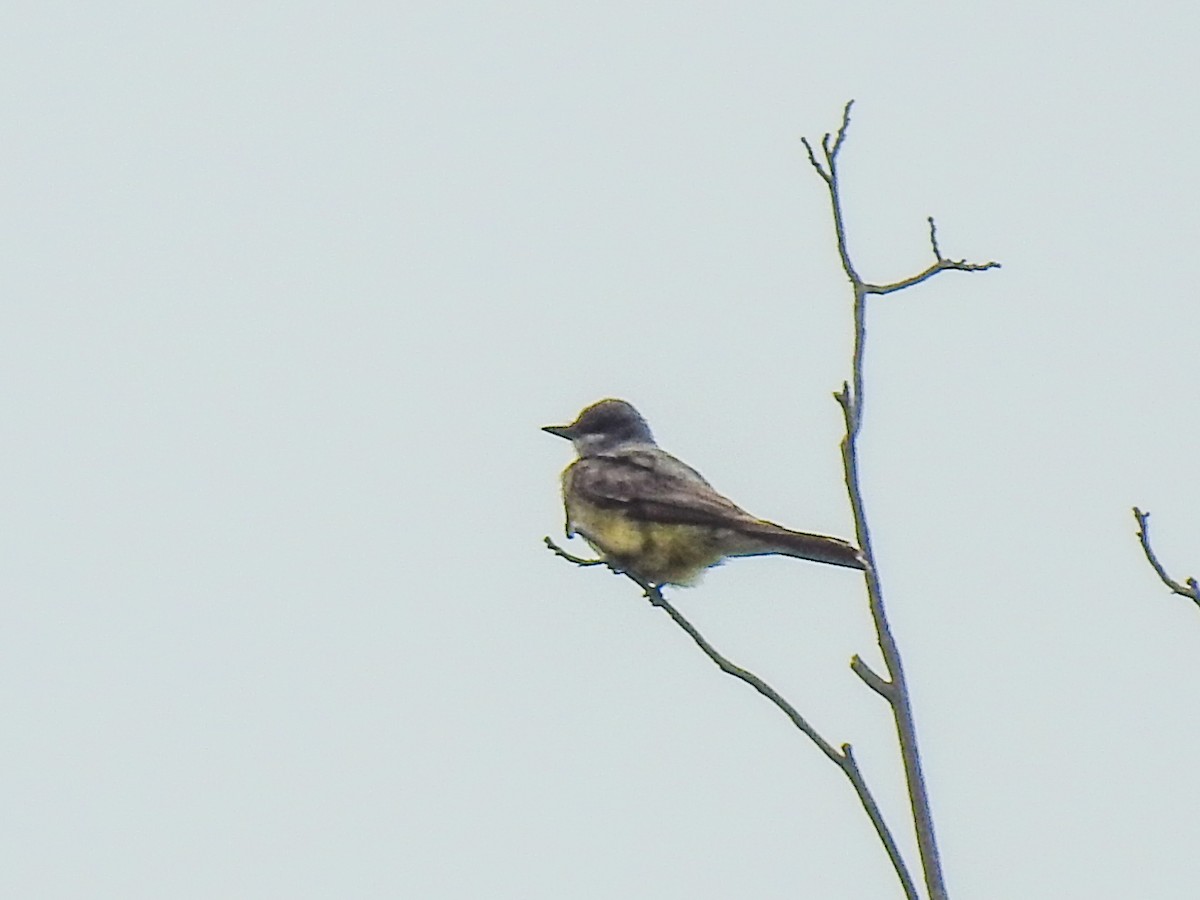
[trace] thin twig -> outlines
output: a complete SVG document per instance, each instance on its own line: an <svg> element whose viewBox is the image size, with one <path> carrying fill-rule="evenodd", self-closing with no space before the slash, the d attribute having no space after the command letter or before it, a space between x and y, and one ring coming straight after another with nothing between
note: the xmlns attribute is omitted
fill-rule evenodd
<svg viewBox="0 0 1200 900"><path fill-rule="evenodd" d="M850 660L850 668L865 684L890 703L894 687L891 682L887 681L875 672L859 655L855 654Z"/></svg>
<svg viewBox="0 0 1200 900"><path fill-rule="evenodd" d="M1000 263L993 261L982 263L969 263L964 260L954 260L945 258L942 254L937 240L936 223L931 215L927 220L930 231L930 243L936 261L919 274L896 282L880 285L865 283L860 284L866 294L882 295L892 293L918 284L943 271L979 272L1001 267Z"/></svg>
<svg viewBox="0 0 1200 900"><path fill-rule="evenodd" d="M930 230L930 243L935 257L940 263L944 258L941 252L937 241L936 224L934 218L931 216L927 218Z"/></svg>
<svg viewBox="0 0 1200 900"><path fill-rule="evenodd" d="M661 586L646 584L629 573L621 573L635 581L644 591L651 604L664 610L670 617L722 671L746 683L779 708L805 736L809 738L825 756L839 768L850 782L885 849L909 900L919 900L919 895L894 838L883 817L878 805L865 782L849 743L842 744L839 751L819 733L795 707L759 676L733 663L717 651L713 646L662 594ZM603 560L588 560L575 557L559 547L547 536L543 541L557 556L584 566L603 564Z"/></svg>
<svg viewBox="0 0 1200 900"><path fill-rule="evenodd" d="M844 107L842 121L831 148L830 143L832 136L827 132L823 137L821 144L824 155L824 164L817 161L812 147L807 138L800 138L807 151L809 160L813 167L825 182L832 198L832 208L839 256L843 267L852 284L861 283L849 256L840 200L837 170L837 156L841 149L850 123L850 112L854 102L850 100Z"/></svg>
<svg viewBox="0 0 1200 900"><path fill-rule="evenodd" d="M1172 579L1157 558L1150 545L1148 530L1149 511L1144 512L1135 506L1132 511L1139 528L1137 534L1146 558L1162 582L1174 593L1189 598L1200 607L1200 585L1194 577L1186 579L1186 583L1181 583Z"/></svg>
<svg viewBox="0 0 1200 900"><path fill-rule="evenodd" d="M592 559L588 559L576 556L559 547L550 537L546 536L543 540L546 546L556 555L578 566L585 567L604 565L608 565L606 560L598 558Z"/></svg>
<svg viewBox="0 0 1200 900"><path fill-rule="evenodd" d="M613 574L623 575L638 584L643 590L644 595L654 605L658 605L662 597L660 589L656 586L639 578L635 574L622 570L603 558L589 559L575 556L557 545L550 537L546 535L543 539L544 544L557 556L574 564L581 567L607 566Z"/></svg>
<svg viewBox="0 0 1200 900"><path fill-rule="evenodd" d="M837 169L837 155L845 142L853 100L846 104L838 134L831 147L828 134L821 143L825 160L819 161L809 141L803 140L810 163L827 186L839 255L853 292L854 338L851 379L834 396L843 412L845 434L841 446L845 479L854 517L857 539L867 566L865 573L870 608L888 675L886 679L874 672L856 655L850 663L853 671L891 706L899 740L925 882L931 900L946 900L947 894L919 752L914 720L900 652L890 629L874 559L866 513L859 480L857 442L864 416L863 364L866 344L866 296L892 293L918 284L944 271L976 272L999 267L999 262L975 263L944 258L938 242L935 221L929 217L930 243L935 262L918 274L889 284L870 284L859 277L849 254Z"/></svg>
<svg viewBox="0 0 1200 900"><path fill-rule="evenodd" d="M992 261L980 264L968 263L962 260L940 259L918 274L897 282L881 285L863 283L862 288L865 294L884 295L908 288L920 283L944 271L978 272L1001 267L1000 263Z"/></svg>

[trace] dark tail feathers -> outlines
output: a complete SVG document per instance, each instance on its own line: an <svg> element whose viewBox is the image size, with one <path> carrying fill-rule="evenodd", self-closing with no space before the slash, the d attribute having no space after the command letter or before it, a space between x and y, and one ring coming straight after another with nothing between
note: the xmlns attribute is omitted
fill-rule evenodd
<svg viewBox="0 0 1200 900"><path fill-rule="evenodd" d="M762 520L740 530L743 536L750 539L745 551L734 555L752 555L777 554L860 570L865 569L865 563L859 550L850 543L837 538L816 534L795 531Z"/></svg>

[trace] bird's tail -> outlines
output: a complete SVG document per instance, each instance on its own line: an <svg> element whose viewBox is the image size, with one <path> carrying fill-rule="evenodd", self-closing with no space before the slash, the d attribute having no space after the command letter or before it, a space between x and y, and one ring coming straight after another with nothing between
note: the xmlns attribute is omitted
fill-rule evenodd
<svg viewBox="0 0 1200 900"><path fill-rule="evenodd" d="M764 520L759 520L737 529L745 540L745 547L729 555L743 556L777 554L813 561L861 570L866 568L861 552L850 543L837 538L811 533L794 531Z"/></svg>

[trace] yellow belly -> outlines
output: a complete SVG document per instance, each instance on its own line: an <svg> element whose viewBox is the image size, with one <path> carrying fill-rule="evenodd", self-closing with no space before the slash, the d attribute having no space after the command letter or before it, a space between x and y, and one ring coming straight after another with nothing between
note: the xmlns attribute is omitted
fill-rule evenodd
<svg viewBox="0 0 1200 900"><path fill-rule="evenodd" d="M704 569L721 562L723 555L719 550L721 529L706 526L656 523L629 519L619 513L585 504L574 503L567 510L572 530L577 531L613 566L654 584L668 583L686 586L694 584Z"/></svg>

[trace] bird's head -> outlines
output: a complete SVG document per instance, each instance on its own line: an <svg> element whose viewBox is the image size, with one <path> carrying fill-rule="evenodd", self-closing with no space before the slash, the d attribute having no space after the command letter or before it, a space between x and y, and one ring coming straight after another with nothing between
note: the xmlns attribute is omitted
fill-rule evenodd
<svg viewBox="0 0 1200 900"><path fill-rule="evenodd" d="M585 408L571 424L563 426L545 426L542 430L554 435L571 440L580 456L595 455L629 447L656 446L647 422L630 403L617 399L605 399Z"/></svg>

